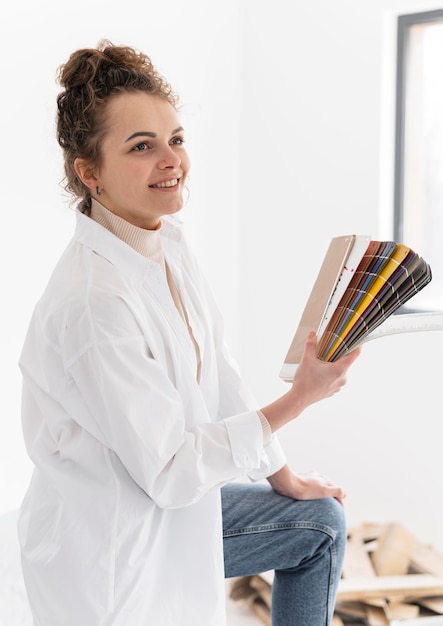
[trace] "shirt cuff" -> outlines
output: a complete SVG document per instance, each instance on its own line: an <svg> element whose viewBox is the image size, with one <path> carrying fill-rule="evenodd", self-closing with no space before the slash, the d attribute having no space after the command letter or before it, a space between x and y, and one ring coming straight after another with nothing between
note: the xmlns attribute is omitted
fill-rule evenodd
<svg viewBox="0 0 443 626"><path fill-rule="evenodd" d="M230 417L223 420L227 429L228 435L230 441L233 460L236 466L244 468L247 471L260 468L262 464L264 452L263 443L263 432L256 411L249 411L249 412Z"/></svg>
<svg viewBox="0 0 443 626"><path fill-rule="evenodd" d="M257 410L257 413L259 417L261 424L263 432L263 444L265 445L269 443L271 439L272 435L272 432L271 427L266 417L262 412L261 410Z"/></svg>
<svg viewBox="0 0 443 626"><path fill-rule="evenodd" d="M285 454L278 439L276 434L274 433L271 437L270 443L266 445L265 450L269 460L269 471L268 476L272 475L283 467L287 463L287 459Z"/></svg>

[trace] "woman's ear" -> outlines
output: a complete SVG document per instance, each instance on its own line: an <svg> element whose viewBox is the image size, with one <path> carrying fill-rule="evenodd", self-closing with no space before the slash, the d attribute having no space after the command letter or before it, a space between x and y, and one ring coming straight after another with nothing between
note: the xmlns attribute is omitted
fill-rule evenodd
<svg viewBox="0 0 443 626"><path fill-rule="evenodd" d="M83 183L86 186L93 191L95 191L99 185L97 176L95 175L95 171L93 167L86 160L82 158L76 158L74 162L74 168L78 177Z"/></svg>

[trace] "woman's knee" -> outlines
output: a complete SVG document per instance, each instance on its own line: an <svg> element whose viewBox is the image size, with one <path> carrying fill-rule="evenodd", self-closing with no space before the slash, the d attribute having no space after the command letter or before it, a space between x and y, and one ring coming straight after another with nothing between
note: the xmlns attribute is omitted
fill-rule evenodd
<svg viewBox="0 0 443 626"><path fill-rule="evenodd" d="M335 542L339 544L346 544L347 533L346 520L344 508L335 498L325 498L317 501L318 505L318 513L317 518L318 522L322 524L329 529Z"/></svg>
<svg viewBox="0 0 443 626"><path fill-rule="evenodd" d="M327 524L331 526L336 532L341 534L346 533L346 521L344 507L334 498L325 498L317 501L319 505L319 518L323 520Z"/></svg>
<svg viewBox="0 0 443 626"><path fill-rule="evenodd" d="M307 514L305 520L307 530L311 531L309 534L313 550L317 544L317 548L321 551L327 549L333 546L336 553L339 558L343 557L346 544L347 536L346 520L343 506L335 498L323 498L308 502L307 509Z"/></svg>

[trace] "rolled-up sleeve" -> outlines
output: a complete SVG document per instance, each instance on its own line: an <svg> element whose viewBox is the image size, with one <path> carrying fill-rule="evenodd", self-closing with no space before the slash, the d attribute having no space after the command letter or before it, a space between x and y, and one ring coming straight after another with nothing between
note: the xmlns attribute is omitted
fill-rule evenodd
<svg viewBox="0 0 443 626"><path fill-rule="evenodd" d="M277 437L274 433L269 441L263 448L263 430L256 411L252 411L223 420L227 428L234 462L239 467L245 468L248 477L254 480L259 480L275 473L286 463L286 457Z"/></svg>

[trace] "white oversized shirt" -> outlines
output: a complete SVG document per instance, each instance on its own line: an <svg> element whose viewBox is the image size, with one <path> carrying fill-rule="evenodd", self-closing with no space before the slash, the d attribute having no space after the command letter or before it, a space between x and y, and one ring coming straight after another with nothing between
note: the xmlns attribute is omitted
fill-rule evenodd
<svg viewBox="0 0 443 626"><path fill-rule="evenodd" d="M264 447L262 426L256 412L257 404L244 387L224 345L221 319L174 217L163 220L161 235L165 257L185 307L201 357L201 378L196 380L197 354L190 333L172 298L164 273L156 262L147 259L90 218L78 212L76 232L57 265L31 320L20 361L23 378L22 418L25 442L36 468L20 511L19 528L24 578L36 626L225 626L225 599L220 492L221 485L246 475L256 480L276 472L286 461L275 436Z"/></svg>

